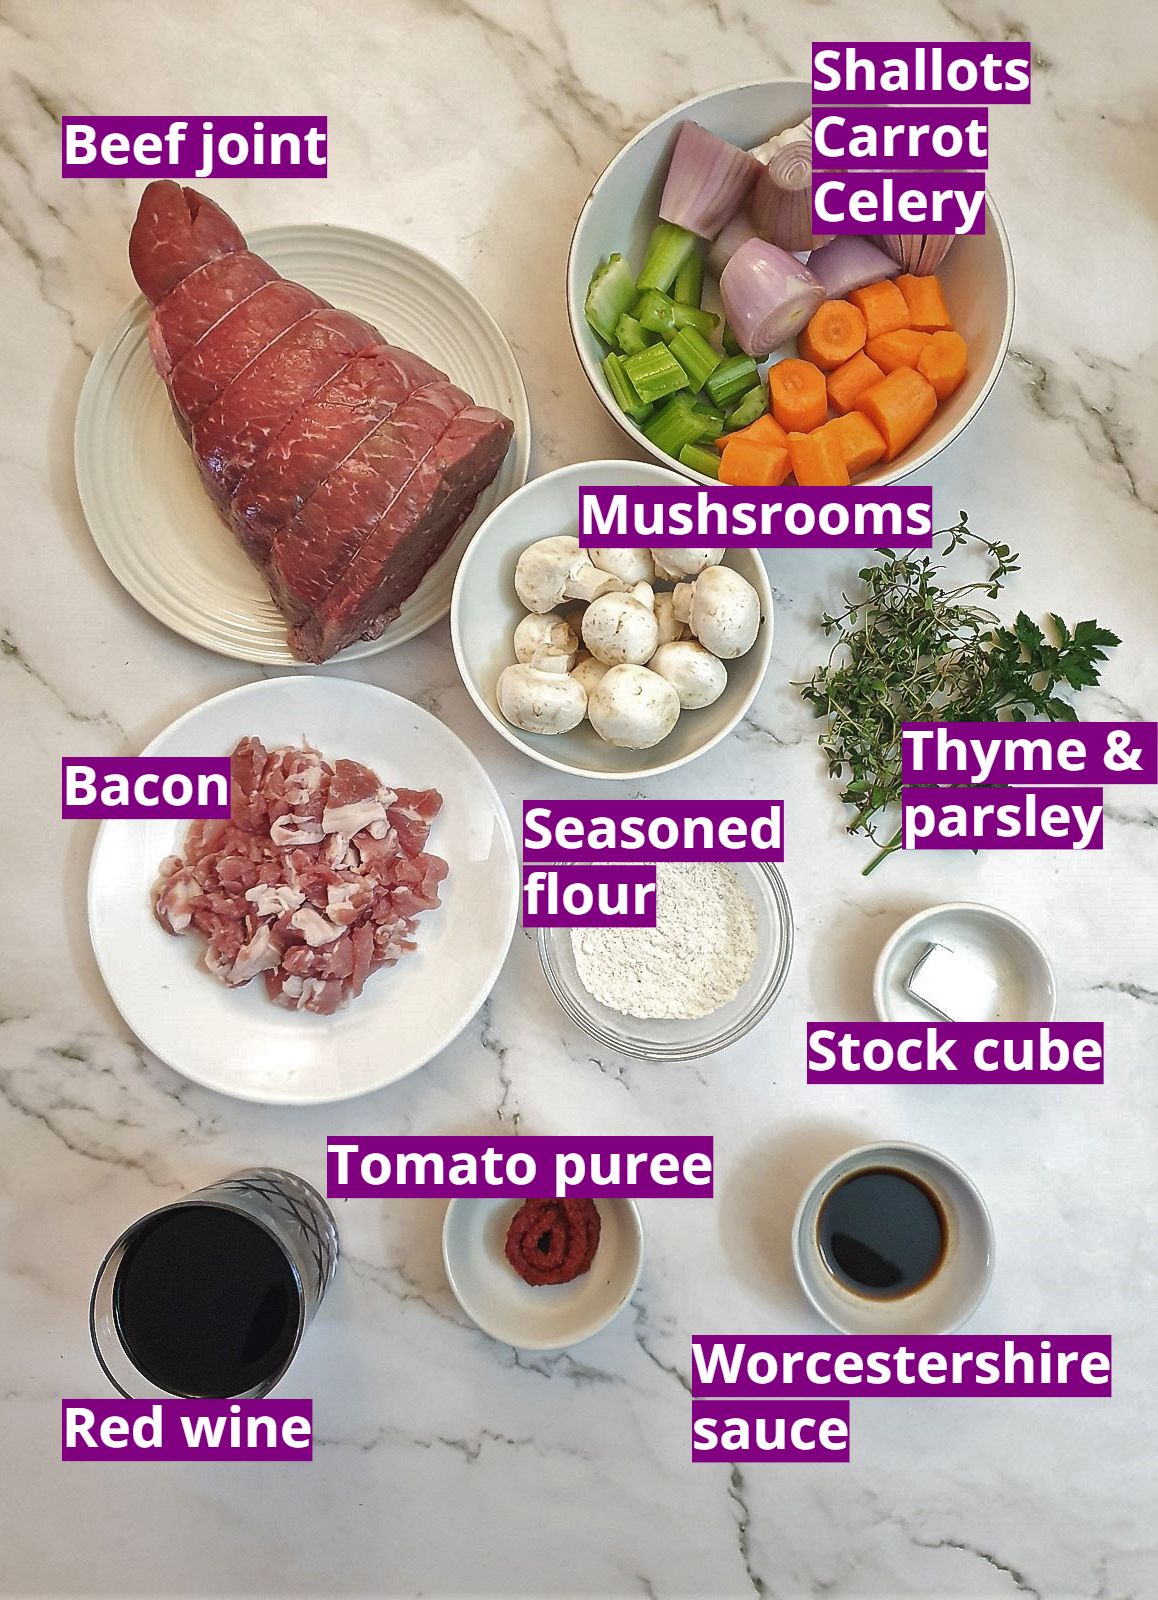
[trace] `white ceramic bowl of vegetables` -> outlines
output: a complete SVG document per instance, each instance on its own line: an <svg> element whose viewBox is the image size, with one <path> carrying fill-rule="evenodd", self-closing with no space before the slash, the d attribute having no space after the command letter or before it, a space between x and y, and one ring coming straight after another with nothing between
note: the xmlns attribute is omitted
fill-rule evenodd
<svg viewBox="0 0 1158 1600"><path fill-rule="evenodd" d="M724 415L726 432L758 416L759 396L753 391L730 393L717 403L706 388L685 390L679 405L660 417L672 395L649 401L652 410L634 420L622 406L640 396L616 396L605 360L610 353L622 362L642 338L671 346L680 329L663 328L664 308L654 303L655 328L624 326L626 345L604 324L602 338L584 312L592 277L615 253L622 255L633 279L645 275L645 264L681 129L691 122L741 151L759 151L762 165L772 165L771 141L782 132L800 129L811 116L811 89L807 81L785 79L750 83L711 92L679 105L646 127L616 156L596 182L577 221L568 261L567 299L571 330L584 371L607 412L637 446L694 481L710 484L717 474L701 470L719 454L710 432L691 440L696 420L687 415L687 402ZM1005 232L994 203L987 201L985 234L954 239L943 260L936 263L937 244L916 239L896 243L905 263L894 271L937 272L953 325L967 348L966 376L940 402L910 444L896 448L890 458L850 471L854 483L885 485L920 470L967 426L995 383L1011 337L1014 303L1013 265ZM760 211L763 234L792 227L793 201L763 178L751 189L716 246L709 234L719 226L710 185L721 181L720 150L690 150L709 188L691 199L689 216L699 208L705 228L693 252L706 263L698 309L719 321L713 329L693 318L691 328L713 346L722 363L730 356L722 342L722 300L718 275L749 236L751 214ZM766 354L753 350L766 397L768 367L785 358L801 356L796 338L818 303L796 285L777 280L782 325L792 331ZM841 299L867 277L842 242L821 298ZM748 249L732 272L732 304L744 305L743 278L760 276L759 246ZM782 153L782 171L801 175L800 145ZM625 298L612 292L607 303L617 318ZM685 301L696 311L694 266L688 266L693 286ZM808 263L808 241L793 253L802 265ZM694 384L696 341L687 340ZM678 301L678 285L671 285L666 298ZM637 296L627 310L636 324Z"/></svg>
<svg viewBox="0 0 1158 1600"><path fill-rule="evenodd" d="M579 777L622 781L650 777L682 766L710 750L733 730L750 707L768 667L773 639L773 598L760 556L750 549L595 552L600 568L578 546L579 486L680 486L684 481L677 473L648 464L606 460L568 466L533 480L497 507L478 530L459 567L452 598L451 633L458 667L468 690L484 717L509 743L548 767ZM656 571L656 558L679 566Z"/></svg>

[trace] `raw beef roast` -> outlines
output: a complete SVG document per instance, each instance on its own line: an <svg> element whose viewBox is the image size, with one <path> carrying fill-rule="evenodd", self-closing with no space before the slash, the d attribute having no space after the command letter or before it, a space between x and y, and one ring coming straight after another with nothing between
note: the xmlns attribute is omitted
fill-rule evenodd
<svg viewBox="0 0 1158 1600"><path fill-rule="evenodd" d="M503 462L513 429L510 419L472 399L421 358L388 344L372 326L284 278L249 250L237 226L208 198L169 180L148 184L130 237L129 256L135 279L153 307L149 344L180 428L192 446L207 491L266 580L289 625L289 647L301 659L319 663L357 639L376 638L448 545Z"/></svg>

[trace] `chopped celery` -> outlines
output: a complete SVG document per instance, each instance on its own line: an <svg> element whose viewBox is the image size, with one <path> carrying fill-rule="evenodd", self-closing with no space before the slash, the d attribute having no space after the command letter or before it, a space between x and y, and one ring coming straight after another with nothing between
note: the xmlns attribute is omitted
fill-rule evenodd
<svg viewBox="0 0 1158 1600"><path fill-rule="evenodd" d="M689 379L687 372L664 344L659 343L623 359L621 364L623 372L643 402L648 403L688 387Z"/></svg>
<svg viewBox="0 0 1158 1600"><path fill-rule="evenodd" d="M603 370L614 398L619 408L639 424L651 414L652 406L642 400L624 371L621 358L614 353L609 353L602 363Z"/></svg>
<svg viewBox="0 0 1158 1600"><path fill-rule="evenodd" d="M621 314L629 309L636 296L637 290L629 265L621 254L613 254L596 269L589 282L584 308L586 319L597 334L609 345L614 342L616 324Z"/></svg>
<svg viewBox="0 0 1158 1600"><path fill-rule="evenodd" d="M671 290L672 299L678 303L699 308L701 304L704 278L704 259L698 252L693 251L680 268L674 280Z"/></svg>
<svg viewBox="0 0 1158 1600"><path fill-rule="evenodd" d="M721 358L711 345L693 328L682 328L670 342L667 348L687 373L691 387L696 390L701 389L720 364Z"/></svg>
<svg viewBox="0 0 1158 1600"><path fill-rule="evenodd" d="M727 426L729 432L739 430L751 424L768 410L767 391L764 384L760 383L746 394L736 407L727 414Z"/></svg>
<svg viewBox="0 0 1158 1600"><path fill-rule="evenodd" d="M654 343L657 336L644 329L637 319L626 311L618 320L615 330L615 341L623 355L632 355Z"/></svg>
<svg viewBox="0 0 1158 1600"><path fill-rule="evenodd" d="M695 408L686 394L677 394L672 396L643 429L646 436L659 450L678 459L679 452L688 444L697 442L705 436L705 419Z"/></svg>
<svg viewBox="0 0 1158 1600"><path fill-rule="evenodd" d="M670 341L680 329L692 328L704 338L710 338L720 324L720 318L697 307L674 302L668 295L653 289L646 289L632 308L632 313L641 323L643 327L662 336L665 340Z"/></svg>
<svg viewBox="0 0 1158 1600"><path fill-rule="evenodd" d="M657 290L649 289L642 293L630 311L646 330L667 338L672 337L677 330L674 316L675 308L673 303L667 295Z"/></svg>
<svg viewBox="0 0 1158 1600"><path fill-rule="evenodd" d="M693 442L683 446L679 453L678 460L685 466L706 476L718 478L720 459L719 453L713 449Z"/></svg>
<svg viewBox="0 0 1158 1600"><path fill-rule="evenodd" d="M721 324L719 316L702 310L695 306L673 302L673 318L676 329L692 328L704 338L709 338Z"/></svg>
<svg viewBox="0 0 1158 1600"><path fill-rule="evenodd" d="M727 354L735 356L744 353L736 338L729 324L725 320L722 335L722 342L724 350Z"/></svg>
<svg viewBox="0 0 1158 1600"><path fill-rule="evenodd" d="M760 382L759 373L755 361L745 355L729 358L718 365L705 384L713 403L723 406L737 400Z"/></svg>
<svg viewBox="0 0 1158 1600"><path fill-rule="evenodd" d="M705 429L703 437L714 440L724 432L726 426L724 413L720 410L701 400L696 400L693 407L703 419Z"/></svg>
<svg viewBox="0 0 1158 1600"><path fill-rule="evenodd" d="M650 237L638 281L640 290L653 289L665 292L669 290L686 261L694 253L697 240L695 234L670 222L660 221L655 226Z"/></svg>

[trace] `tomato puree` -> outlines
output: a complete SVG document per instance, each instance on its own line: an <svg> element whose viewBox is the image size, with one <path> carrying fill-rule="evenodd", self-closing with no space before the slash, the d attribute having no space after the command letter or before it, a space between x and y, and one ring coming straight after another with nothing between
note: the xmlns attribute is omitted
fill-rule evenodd
<svg viewBox="0 0 1158 1600"><path fill-rule="evenodd" d="M534 1286L566 1283L588 1271L598 1247L600 1235L600 1216L591 1199L530 1199L522 1205L512 1220L506 1237L505 1252L508 1262L524 1281Z"/></svg>

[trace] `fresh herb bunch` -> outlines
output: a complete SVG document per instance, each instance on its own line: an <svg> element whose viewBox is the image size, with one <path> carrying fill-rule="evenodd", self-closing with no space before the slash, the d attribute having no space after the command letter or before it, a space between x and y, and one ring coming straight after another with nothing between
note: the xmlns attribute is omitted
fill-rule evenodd
<svg viewBox="0 0 1158 1600"><path fill-rule="evenodd" d="M901 829L891 832L881 814L900 802L902 783L901 724L920 721L1077 720L1073 707L1053 692L1063 684L1075 689L1099 683L1099 664L1120 639L1093 621L1079 622L1071 631L1057 614L1049 614L1055 643L1022 610L1010 628L975 601L980 594L995 600L1007 575L1019 571L1018 554L973 532L963 511L956 526L937 532L948 536L942 559L969 543L985 554L991 567L986 578L949 588L942 583L943 568L931 555L915 558L882 548L876 563L859 570L865 593L856 601L843 594L845 610L821 618L825 635L837 637L828 661L801 688L802 696L829 723L819 742L828 759L829 775L844 782L841 798L856 810L847 831L866 834L879 848L865 875L901 845Z"/></svg>

